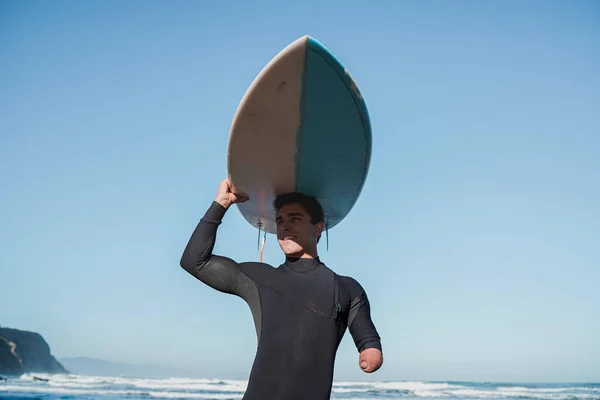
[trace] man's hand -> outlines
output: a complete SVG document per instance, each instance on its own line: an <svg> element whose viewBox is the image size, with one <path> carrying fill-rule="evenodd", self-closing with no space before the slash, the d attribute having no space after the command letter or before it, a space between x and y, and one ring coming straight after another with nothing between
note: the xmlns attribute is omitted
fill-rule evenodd
<svg viewBox="0 0 600 400"><path fill-rule="evenodd" d="M245 202L250 199L247 195L240 193L234 193L233 186L229 180L229 179L225 179L220 182L215 199L213 199L227 209L234 203L241 203Z"/></svg>
<svg viewBox="0 0 600 400"><path fill-rule="evenodd" d="M359 361L359 365L362 370L367 373L371 373L376 371L380 368L383 363L383 358L382 354L380 350L375 348L370 348L363 350L360 354Z"/></svg>

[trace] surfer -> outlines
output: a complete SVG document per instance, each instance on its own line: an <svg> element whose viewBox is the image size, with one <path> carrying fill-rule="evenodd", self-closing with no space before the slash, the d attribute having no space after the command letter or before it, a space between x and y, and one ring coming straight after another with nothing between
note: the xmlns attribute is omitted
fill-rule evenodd
<svg viewBox="0 0 600 400"><path fill-rule="evenodd" d="M370 305L365 291L355 279L337 274L327 267L318 257L317 246L324 227L323 209L315 198L298 193L292 193L278 196L273 203L276 214L278 242L285 255L285 262L276 268L265 263L253 262L237 262L227 257L213 254L217 231L226 212L232 204L248 201L248 196L233 193L229 179L221 181L214 200L197 225L183 253L180 266L203 283L219 291L242 297L250 307L256 330L258 347L243 400L291 399L314 400L329 399L331 394L335 357L340 342L346 330L349 330L359 353L359 366L362 371L371 373L379 369L383 362L381 341L370 315Z"/></svg>

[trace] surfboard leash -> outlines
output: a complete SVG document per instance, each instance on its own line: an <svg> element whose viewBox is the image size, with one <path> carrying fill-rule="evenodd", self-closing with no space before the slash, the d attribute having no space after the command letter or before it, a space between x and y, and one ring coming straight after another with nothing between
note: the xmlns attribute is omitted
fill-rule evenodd
<svg viewBox="0 0 600 400"><path fill-rule="evenodd" d="M263 253L266 240L266 231L264 231L264 233L261 247L260 252L260 262L262 262L263 257Z"/></svg>
<svg viewBox="0 0 600 400"><path fill-rule="evenodd" d="M325 223L326 237L326 249L328 252L329 247L328 234L328 223Z"/></svg>
<svg viewBox="0 0 600 400"><path fill-rule="evenodd" d="M257 225L258 225L258 236L257 245L257 249L260 249L260 236L261 232L262 222L259 221Z"/></svg>
<svg viewBox="0 0 600 400"><path fill-rule="evenodd" d="M263 258L263 253L266 240L266 231L263 231L263 236L262 243L261 245L261 240L260 235L261 237L261 232L262 222L258 221L258 240L259 258L261 263Z"/></svg>

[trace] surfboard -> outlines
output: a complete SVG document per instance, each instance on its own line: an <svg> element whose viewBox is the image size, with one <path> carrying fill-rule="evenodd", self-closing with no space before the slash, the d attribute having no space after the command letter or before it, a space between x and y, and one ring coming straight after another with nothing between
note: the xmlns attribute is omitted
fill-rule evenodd
<svg viewBox="0 0 600 400"><path fill-rule="evenodd" d="M308 35L294 41L278 53L260 72L252 82L239 103L231 124L227 148L227 162L228 176L235 190L249 195L249 201L236 205L243 216L251 225L268 233L276 233L275 213L272 203L276 196L283 193L299 192L316 197L323 207L327 229L333 228L345 218L356 203L366 180L370 163L372 143L371 123L365 101L355 82L343 64L320 42Z"/></svg>

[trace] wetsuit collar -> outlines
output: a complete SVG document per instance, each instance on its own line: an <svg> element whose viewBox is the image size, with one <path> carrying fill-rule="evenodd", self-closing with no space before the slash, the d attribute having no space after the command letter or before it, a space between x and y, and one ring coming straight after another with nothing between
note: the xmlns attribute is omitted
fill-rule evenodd
<svg viewBox="0 0 600 400"><path fill-rule="evenodd" d="M312 270L318 267L321 263L319 257L313 258L286 257L285 265L289 268L297 272L307 272Z"/></svg>

